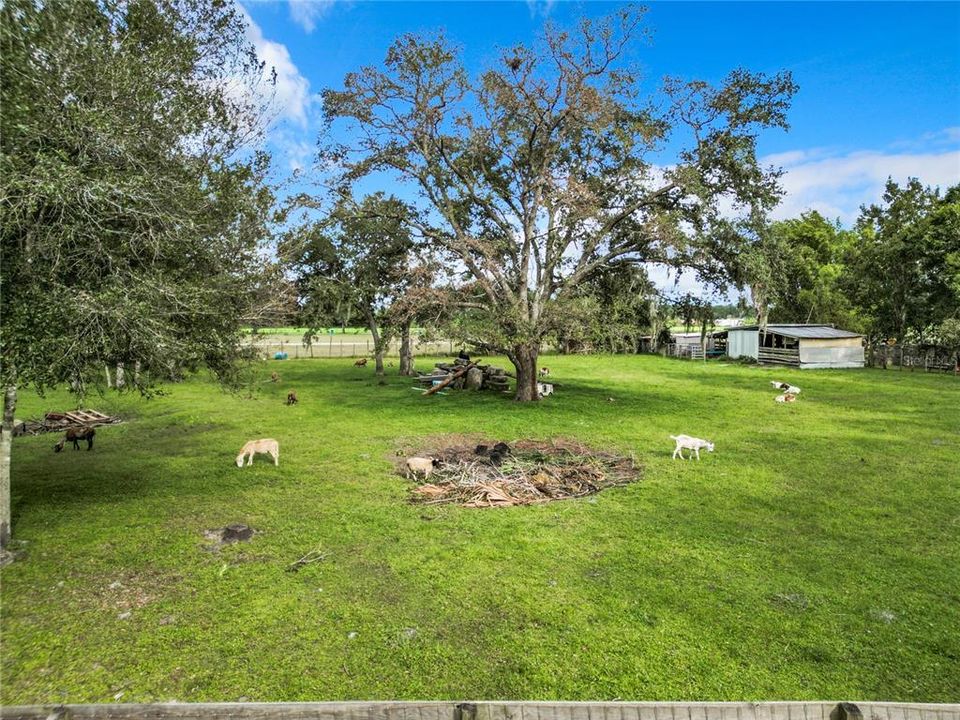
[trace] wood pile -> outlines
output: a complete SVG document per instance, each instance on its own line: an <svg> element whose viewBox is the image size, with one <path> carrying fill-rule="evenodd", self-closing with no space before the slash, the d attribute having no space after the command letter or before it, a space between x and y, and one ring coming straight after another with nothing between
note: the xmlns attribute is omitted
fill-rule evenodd
<svg viewBox="0 0 960 720"><path fill-rule="evenodd" d="M500 457L489 450L487 445L463 445L446 448L431 453L440 463L431 473L430 482L411 489L412 503L427 505L454 504L476 508L527 505L587 496L608 488L625 485L639 479L642 471L632 458L594 450L575 442L549 442L521 441L513 444L506 455Z"/></svg>
<svg viewBox="0 0 960 720"><path fill-rule="evenodd" d="M475 362L457 358L452 363L440 362L435 364L434 372L420 374L416 379L417 383L430 389L427 394L431 394L442 387L450 387L454 389L468 389L489 390L502 392L509 391L509 378L514 376L499 366L487 365L480 365Z"/></svg>
<svg viewBox="0 0 960 720"><path fill-rule="evenodd" d="M71 427L92 427L120 423L121 419L115 416L109 416L91 409L63 412L47 412L42 420L25 420L19 425L17 434L27 434L34 435L51 432L62 432Z"/></svg>

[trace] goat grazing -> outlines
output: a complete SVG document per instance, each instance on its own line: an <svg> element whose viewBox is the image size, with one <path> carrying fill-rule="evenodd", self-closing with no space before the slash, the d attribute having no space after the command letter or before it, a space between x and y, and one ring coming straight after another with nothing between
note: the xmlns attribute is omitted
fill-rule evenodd
<svg viewBox="0 0 960 720"><path fill-rule="evenodd" d="M543 398L550 395L554 393L554 386L549 383L545 383L537 382L537 390L538 398L542 399Z"/></svg>
<svg viewBox="0 0 960 720"><path fill-rule="evenodd" d="M79 440L86 440L88 445L87 450L92 450L94 441L95 431L93 427L84 427L72 427L67 429L64 436L54 447L54 452L59 452L63 449L66 442L71 440L75 450L79 450Z"/></svg>
<svg viewBox="0 0 960 720"><path fill-rule="evenodd" d="M236 459L236 463L237 467L243 467L245 458L249 458L247 465L249 466L253 464L254 456L259 453L268 454L273 458L275 466L279 466L279 442L273 439L260 439L247 442L242 448Z"/></svg>
<svg viewBox="0 0 960 720"><path fill-rule="evenodd" d="M287 395L286 404L287 406L299 403L297 395L295 391L289 391Z"/></svg>
<svg viewBox="0 0 960 720"><path fill-rule="evenodd" d="M355 361L354 366L357 367L363 367L367 365L368 359L366 358L362 358Z"/></svg>
<svg viewBox="0 0 960 720"><path fill-rule="evenodd" d="M406 459L407 477L412 478L421 473L425 479L429 477L435 467L439 465L440 461L435 458L415 457Z"/></svg>
<svg viewBox="0 0 960 720"><path fill-rule="evenodd" d="M539 376L542 377L548 377L551 373L550 368L545 366L539 369Z"/></svg>
<svg viewBox="0 0 960 720"><path fill-rule="evenodd" d="M676 460L678 453L681 459L686 459L682 453L682 449L687 449L692 450L691 459L695 453L698 462L700 459L699 450L704 448L709 452L714 452L714 444L705 440L685 435L672 436L671 434L670 438L675 440L676 446L672 457Z"/></svg>

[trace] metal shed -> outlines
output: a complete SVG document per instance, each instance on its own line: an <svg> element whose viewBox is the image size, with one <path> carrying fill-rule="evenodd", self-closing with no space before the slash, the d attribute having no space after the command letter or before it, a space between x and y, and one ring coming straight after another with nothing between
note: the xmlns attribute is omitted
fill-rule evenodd
<svg viewBox="0 0 960 720"><path fill-rule="evenodd" d="M756 359L762 364L779 364L795 366L803 369L864 367L863 337L859 334L825 325L791 324L768 324L765 333L761 333L758 325L731 328L727 331L727 353L731 358L748 357Z"/></svg>

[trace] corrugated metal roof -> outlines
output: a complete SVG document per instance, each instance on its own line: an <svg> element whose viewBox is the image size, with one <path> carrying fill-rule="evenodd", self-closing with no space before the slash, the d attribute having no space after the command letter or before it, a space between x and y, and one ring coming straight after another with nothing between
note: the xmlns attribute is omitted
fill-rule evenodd
<svg viewBox="0 0 960 720"><path fill-rule="evenodd" d="M859 334L825 325L767 324L767 332L773 333L793 338L827 339L832 338L843 338L862 337ZM760 330L758 325L730 328L730 330Z"/></svg>

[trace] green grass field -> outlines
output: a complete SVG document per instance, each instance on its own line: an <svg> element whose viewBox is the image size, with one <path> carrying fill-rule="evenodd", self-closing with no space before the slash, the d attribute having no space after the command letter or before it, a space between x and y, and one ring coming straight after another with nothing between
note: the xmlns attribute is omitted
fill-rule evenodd
<svg viewBox="0 0 960 720"><path fill-rule="evenodd" d="M156 400L111 395L86 405L125 416L127 423L98 431L95 451L52 453L54 435L16 439L13 466L14 533L26 552L2 572L2 703L367 699L850 699L955 701L960 694L960 385L955 378L893 371L792 371L636 357L545 357L561 387L543 403L523 407L504 397L458 392L422 399L406 379L387 377L385 386L349 361L290 361L263 365L262 376L278 368L283 383L263 385L254 400L224 393L203 378L176 385ZM392 468L397 443L448 433L479 433L497 439L569 437L636 455L646 468L642 481L589 498L529 507L486 510L410 505L407 484ZM253 468L236 469L233 458L246 439L275 436L282 446L279 469L260 458ZM257 528L255 539L211 553L201 532L237 521ZM701 462L672 461L670 434L705 436L717 445ZM22 398L19 417L71 406L67 394ZM773 403L772 377L800 384L804 393L794 406ZM328 553L325 560L288 573L287 566L316 547ZM295 388L301 403L287 408L282 399Z"/></svg>

